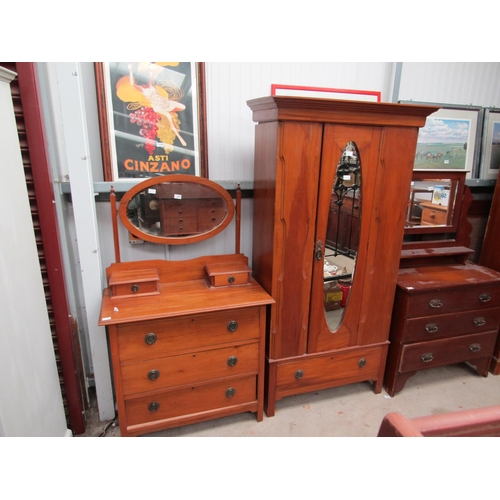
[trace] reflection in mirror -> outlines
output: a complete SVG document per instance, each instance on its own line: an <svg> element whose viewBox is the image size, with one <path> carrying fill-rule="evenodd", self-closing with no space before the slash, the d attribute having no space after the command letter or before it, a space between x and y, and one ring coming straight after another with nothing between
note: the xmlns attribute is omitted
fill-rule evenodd
<svg viewBox="0 0 500 500"><path fill-rule="evenodd" d="M348 301L354 274L355 261L358 249L360 223L361 181L361 164L358 150L356 144L351 141L345 146L338 164L330 201L330 207L324 256L324 301L326 318L329 329L333 332L340 326Z"/></svg>
<svg viewBox="0 0 500 500"><path fill-rule="evenodd" d="M205 185L174 182L152 185L134 196L127 205L127 217L132 224L143 232L152 235L170 237L184 237L197 235L211 231L222 224L228 213L228 207L226 202L216 191Z"/></svg>
<svg viewBox="0 0 500 500"><path fill-rule="evenodd" d="M136 237L146 241L163 244L181 244L198 242L213 236L223 230L231 222L235 208L231 197L227 191L217 184L207 179L179 174L179 175L148 179L129 190L122 199L120 205L120 218L125 227Z"/></svg>
<svg viewBox="0 0 500 500"><path fill-rule="evenodd" d="M448 226L452 225L454 209L458 183L449 178L435 179L423 179L419 180L413 180L410 189L410 196L405 227Z"/></svg>

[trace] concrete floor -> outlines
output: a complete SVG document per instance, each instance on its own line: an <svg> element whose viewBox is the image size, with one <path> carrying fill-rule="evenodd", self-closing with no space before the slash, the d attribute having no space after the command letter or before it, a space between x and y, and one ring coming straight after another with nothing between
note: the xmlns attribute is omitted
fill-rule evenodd
<svg viewBox="0 0 500 500"><path fill-rule="evenodd" d="M276 403L276 415L271 418L264 417L263 422L257 422L253 413L245 413L150 434L145 437L376 437L383 418L388 412L400 412L408 418L500 405L500 376L479 377L472 368L465 364L460 364L420 371L408 380L403 390L392 398L383 389L381 394L374 394L370 383L361 383L285 398ZM119 426L98 421L95 399L88 414L88 423L86 433L77 437L99 436L106 428L105 437L119 437Z"/></svg>

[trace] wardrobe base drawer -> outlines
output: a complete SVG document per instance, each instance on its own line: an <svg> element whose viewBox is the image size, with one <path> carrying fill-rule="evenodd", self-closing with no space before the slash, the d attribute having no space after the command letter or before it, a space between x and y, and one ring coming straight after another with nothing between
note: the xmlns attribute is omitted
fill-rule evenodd
<svg viewBox="0 0 500 500"><path fill-rule="evenodd" d="M257 376L252 376L221 380L205 385L185 387L177 390L151 394L146 396L125 400L127 426L131 426L159 420L165 420L182 416L188 416L198 413L210 411L226 407L246 404L257 401Z"/></svg>
<svg viewBox="0 0 500 500"><path fill-rule="evenodd" d="M370 380L378 380L385 364L388 344L338 351L318 355L307 355L292 361L285 361L277 363L276 380L276 399L291 395L345 385Z"/></svg>
<svg viewBox="0 0 500 500"><path fill-rule="evenodd" d="M402 373L407 372L412 372L432 367L441 366L467 361L471 361L480 358L491 357L498 331L489 332L469 335L465 336L411 344L403 346L398 371Z"/></svg>

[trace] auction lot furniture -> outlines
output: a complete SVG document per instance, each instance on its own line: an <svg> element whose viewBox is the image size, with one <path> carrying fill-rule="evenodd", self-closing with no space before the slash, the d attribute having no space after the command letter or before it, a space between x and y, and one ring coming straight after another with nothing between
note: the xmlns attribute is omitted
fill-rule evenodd
<svg viewBox="0 0 500 500"><path fill-rule="evenodd" d="M373 381L375 393L381 392L388 345L389 330L418 132L428 116L439 108L408 105L275 96L248 101L256 126L255 133L253 271L255 277L276 302L272 307L266 357L266 415L274 415L276 401L284 397L364 381ZM325 279L325 253L332 259L345 251L355 266L345 303L337 317L338 310L325 311L325 305L336 301L325 301L330 285ZM340 241L335 235L347 234L340 226L343 220L350 220L349 238ZM348 218L342 210L331 210L336 205L342 208L344 202L352 208ZM336 229L329 230L333 212L337 214Z"/></svg>
<svg viewBox="0 0 500 500"><path fill-rule="evenodd" d="M427 416L410 419L399 413L394 412L386 415L381 424L377 437L500 437L500 406L493 406L484 408L453 412L437 415Z"/></svg>
<svg viewBox="0 0 500 500"><path fill-rule="evenodd" d="M263 420L264 390L264 362L267 307L274 301L251 276L247 257L240 253L201 257L184 261L155 260L120 262L116 236L117 261L106 269L108 287L104 290L99 325L106 326L111 352L115 393L121 436L132 436L248 411L255 412L258 421ZM135 237L156 243L171 244L184 244L210 237L227 225L234 211L232 199L224 190L208 180L189 176L174 175L149 179L131 189L120 202L122 221ZM157 227L151 227L139 229L144 204L136 201L148 194L148 207L160 211L163 202L170 207L157 221ZM195 202L192 185L210 190L211 202L205 192L196 211L203 224L191 221L187 232L183 220L186 205L191 213ZM165 237L163 219L176 219L177 234L169 228L169 237ZM187 203L183 204L183 193L189 192ZM206 221L213 218L214 224L208 229ZM169 189L174 196L167 198Z"/></svg>

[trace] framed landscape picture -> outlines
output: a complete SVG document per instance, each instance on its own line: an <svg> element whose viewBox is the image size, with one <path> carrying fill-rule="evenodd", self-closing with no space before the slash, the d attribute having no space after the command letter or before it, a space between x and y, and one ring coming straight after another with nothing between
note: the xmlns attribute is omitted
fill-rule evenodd
<svg viewBox="0 0 500 500"><path fill-rule="evenodd" d="M427 117L426 124L419 131L415 156L414 169L467 170L467 179L477 176L480 155L483 108L470 106L456 106L447 104L408 102L400 101L407 104L430 104L443 106L439 110Z"/></svg>
<svg viewBox="0 0 500 500"><path fill-rule="evenodd" d="M204 63L182 62L107 62L95 64L96 80L105 181L134 179L179 173L208 177L206 138Z"/></svg>
<svg viewBox="0 0 500 500"><path fill-rule="evenodd" d="M480 167L479 178L484 179L497 179L500 167L500 109L494 108L485 108L483 125L482 144Z"/></svg>

